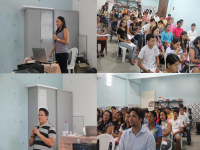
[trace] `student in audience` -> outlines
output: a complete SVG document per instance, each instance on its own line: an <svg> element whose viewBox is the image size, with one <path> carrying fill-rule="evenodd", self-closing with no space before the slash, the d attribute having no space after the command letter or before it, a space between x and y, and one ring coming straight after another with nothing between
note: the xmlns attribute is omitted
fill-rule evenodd
<svg viewBox="0 0 200 150"><path fill-rule="evenodd" d="M117 120L116 118L117 110L113 110L115 111L112 111L112 120L113 126Z"/></svg>
<svg viewBox="0 0 200 150"><path fill-rule="evenodd" d="M157 25L156 24L154 17L153 19L150 19L150 23L146 25L145 29L144 27L145 34L147 34L151 33L153 27Z"/></svg>
<svg viewBox="0 0 200 150"><path fill-rule="evenodd" d="M123 120L123 116L122 112L117 112L116 117L116 121L113 128L113 134L112 134L114 138L117 138L119 135L120 130L119 132L119 130L121 126L124 122Z"/></svg>
<svg viewBox="0 0 200 150"><path fill-rule="evenodd" d="M145 12L144 15L146 22L149 22L148 12Z"/></svg>
<svg viewBox="0 0 200 150"><path fill-rule="evenodd" d="M139 30L138 25L140 23L137 23L137 18L135 17L133 17L133 23L130 24L130 33L133 35L136 40L138 40L138 44L137 51L139 51L141 49L142 45L143 36L140 32L140 28Z"/></svg>
<svg viewBox="0 0 200 150"><path fill-rule="evenodd" d="M107 10L107 6L105 4L102 10L101 9L101 14L105 16L107 19L108 17L109 11Z"/></svg>
<svg viewBox="0 0 200 150"><path fill-rule="evenodd" d="M100 16L98 14L97 16L97 34L101 35L105 35L107 33L105 25L102 23L101 22ZM105 48L106 44L107 37L97 37L97 42L100 43L101 43L101 57L104 57L104 53L103 52ZM98 47L98 43L97 46L97 59L99 56Z"/></svg>
<svg viewBox="0 0 200 150"><path fill-rule="evenodd" d="M157 21L157 25L161 19L162 20L163 24L163 27L165 27L167 23L167 22L168 21L164 20L164 16L161 15L160 18L160 20Z"/></svg>
<svg viewBox="0 0 200 150"><path fill-rule="evenodd" d="M164 20L160 20L159 22L158 20L159 33L159 34L163 34L161 33L166 29L162 26L164 26L163 21Z"/></svg>
<svg viewBox="0 0 200 150"><path fill-rule="evenodd" d="M100 118L103 119L103 110L100 110Z"/></svg>
<svg viewBox="0 0 200 150"><path fill-rule="evenodd" d="M175 29L176 25L174 21L174 20L173 16L171 19L172 21L173 26L174 24L174 27Z"/></svg>
<svg viewBox="0 0 200 150"><path fill-rule="evenodd" d="M127 15L128 11L128 7L124 7L124 9L121 13L121 15L122 17L125 12Z"/></svg>
<svg viewBox="0 0 200 150"><path fill-rule="evenodd" d="M52 58L52 54L55 49L55 54L56 60L60 67L61 71L61 73L68 73L67 64L69 55L68 50L69 52L69 46L68 48L69 42L69 32L67 26L66 28L66 23L64 18L61 16L59 16L56 21L57 31L56 29L56 34L54 34L54 38L55 42L51 51L49 55L50 60Z"/></svg>
<svg viewBox="0 0 200 150"><path fill-rule="evenodd" d="M170 135L171 135L172 127L171 123L167 121L167 115L166 111L163 111L163 109L160 113L160 119L158 123L158 125L160 125L162 129L163 136L162 140L168 143L166 144L168 145L162 145L162 148L160 149L164 150L168 150L170 148L171 144Z"/></svg>
<svg viewBox="0 0 200 150"><path fill-rule="evenodd" d="M168 14L168 15L167 19L166 17L167 23L169 18L171 19L171 14Z"/></svg>
<svg viewBox="0 0 200 150"><path fill-rule="evenodd" d="M122 19L120 23L120 27L117 31L119 41L119 45L123 47L126 47L129 51L129 60L132 65L134 65L135 61L134 59L136 48L136 46L129 40L127 32L127 22L124 18L123 21Z"/></svg>
<svg viewBox="0 0 200 150"><path fill-rule="evenodd" d="M146 34L152 33L153 28L157 26L155 25L157 24L151 23L149 29L148 29Z"/></svg>
<svg viewBox="0 0 200 150"><path fill-rule="evenodd" d="M155 139L156 145L156 150L160 150L160 148L162 140L162 136L163 136L162 132L162 128L156 123L157 117L157 115L155 111L151 111L149 112L148 121L149 122L146 126L148 131L149 130L151 132Z"/></svg>
<svg viewBox="0 0 200 150"><path fill-rule="evenodd" d="M160 117L160 111L162 110L159 109L156 111L155 112L157 116L156 123L158 123L160 119L159 115Z"/></svg>
<svg viewBox="0 0 200 150"><path fill-rule="evenodd" d="M171 46L166 49L165 59L167 56L167 55L171 54L175 54L179 57L180 61L179 66L179 71L182 72L181 62L182 64L184 62L183 53L182 49L180 45L181 43L180 39L175 37L172 41Z"/></svg>
<svg viewBox="0 0 200 150"><path fill-rule="evenodd" d="M154 35L150 33L146 37L147 43L148 44L144 46L141 50L138 56L139 60L138 58L138 66L144 71L142 72L150 73L154 73L152 72L159 73L160 64L159 63L159 56L158 58L159 52L158 48L155 44L155 39ZM155 67L155 62L157 66L156 65L156 70Z"/></svg>
<svg viewBox="0 0 200 150"><path fill-rule="evenodd" d="M141 27L142 27L147 24L144 16L142 16Z"/></svg>
<svg viewBox="0 0 200 150"><path fill-rule="evenodd" d="M192 64L196 64L197 65L193 68L192 73L200 73L200 36L198 36L194 41L192 45L193 46L191 46L189 51Z"/></svg>
<svg viewBox="0 0 200 150"><path fill-rule="evenodd" d="M170 120L171 124L172 124L173 138L176 143L175 148L175 150L179 150L181 137L180 136L180 135L183 131L183 123L179 118L178 120L179 113L178 109L175 109L173 113L174 118Z"/></svg>
<svg viewBox="0 0 200 150"><path fill-rule="evenodd" d="M99 135L107 133L107 134L111 134L112 130L113 130L112 117L112 113L108 110L106 110L103 115L103 119L98 122L97 130L98 134Z"/></svg>
<svg viewBox="0 0 200 150"><path fill-rule="evenodd" d="M169 54L166 59L166 69L162 72L165 73L178 73L180 60L178 56L174 54Z"/></svg>
<svg viewBox="0 0 200 150"><path fill-rule="evenodd" d="M170 48L171 43L173 39L173 35L170 31L170 29L171 25L169 24L167 24L165 28L165 32L164 30L161 35L161 40L163 44L165 51L169 46Z"/></svg>
<svg viewBox="0 0 200 150"><path fill-rule="evenodd" d="M169 112L171 111L171 108L170 107L166 107L165 110L167 114L169 120L171 120L173 116L173 113Z"/></svg>
<svg viewBox="0 0 200 150"><path fill-rule="evenodd" d="M150 12L148 14L148 18L151 18L153 16L152 11L151 9Z"/></svg>
<svg viewBox="0 0 200 150"><path fill-rule="evenodd" d="M177 21L177 27L175 29L174 27L173 36L176 37L180 38L181 32L182 34L183 30L181 27L181 21Z"/></svg>
<svg viewBox="0 0 200 150"><path fill-rule="evenodd" d="M180 108L179 110L180 114L178 118L178 119L182 120L184 128L183 126L183 128L186 133L187 131L187 139L188 145L191 145L191 136L190 129L189 125L190 125L189 119L187 115L184 115L184 111L183 108Z"/></svg>
<svg viewBox="0 0 200 150"><path fill-rule="evenodd" d="M152 134L147 130L145 128L142 124L143 124L144 116L144 110L143 110L139 108L134 108L130 109L130 114L129 123L131 127L131 128L123 132L123 133L120 139L119 145L117 150L131 150L135 149L140 150L155 150L156 148L155 140Z"/></svg>
<svg viewBox="0 0 200 150"><path fill-rule="evenodd" d="M134 22L133 21L134 16L135 15L131 14L129 22L130 24Z"/></svg>
<svg viewBox="0 0 200 150"><path fill-rule="evenodd" d="M138 15L138 22L142 21L142 14L140 12Z"/></svg>
<svg viewBox="0 0 200 150"><path fill-rule="evenodd" d="M131 127L129 123L130 113L128 110L125 115L125 121L124 122L121 126L119 130L118 143L119 143L122 133L128 129L131 128Z"/></svg>
<svg viewBox="0 0 200 150"><path fill-rule="evenodd" d="M112 106L111 109L112 112L116 110L116 107L114 106Z"/></svg>
<svg viewBox="0 0 200 150"><path fill-rule="evenodd" d="M109 6L108 2L106 2L105 5L102 6L102 10L104 6L108 7L105 9L108 10Z"/></svg>
<svg viewBox="0 0 200 150"><path fill-rule="evenodd" d="M159 28L160 27L157 26L153 27L152 32L153 36L154 34L155 40L155 45L158 47L159 51L159 58L160 64L164 64L165 49L164 48L159 36L158 37L159 33Z"/></svg>
<svg viewBox="0 0 200 150"><path fill-rule="evenodd" d="M123 116L123 121L125 119L125 115L127 111L126 111L125 107L122 112Z"/></svg>
<svg viewBox="0 0 200 150"><path fill-rule="evenodd" d="M125 19L127 23L126 22L127 28L127 30L126 30L128 34L132 34L130 32L130 23L127 18L127 14L125 12L122 16L122 20L120 21L118 21L117 27L117 31L120 27L120 22L124 19Z"/></svg>
<svg viewBox="0 0 200 150"><path fill-rule="evenodd" d="M187 33L187 35L190 39L191 40L197 37L197 34L195 30L196 26L196 24L194 22L191 26L191 31L190 29Z"/></svg>
<svg viewBox="0 0 200 150"><path fill-rule="evenodd" d="M183 19L180 19L181 25L181 27L184 31L183 23Z"/></svg>
<svg viewBox="0 0 200 150"><path fill-rule="evenodd" d="M129 10L127 13L127 20L130 20L131 14L131 12Z"/></svg>
<svg viewBox="0 0 200 150"><path fill-rule="evenodd" d="M160 19L158 15L158 13L157 11L154 17L154 18L157 23Z"/></svg>
<svg viewBox="0 0 200 150"><path fill-rule="evenodd" d="M100 119L100 111L101 110L97 109L97 123Z"/></svg>
<svg viewBox="0 0 200 150"><path fill-rule="evenodd" d="M132 13L134 16L135 17L137 17L136 11L134 9Z"/></svg>
<svg viewBox="0 0 200 150"><path fill-rule="evenodd" d="M175 28L173 23L172 25L172 18L169 18L168 20L168 24L170 24L170 31L172 34L173 35L174 28Z"/></svg>
<svg viewBox="0 0 200 150"><path fill-rule="evenodd" d="M149 13L149 9L147 9L146 12Z"/></svg>
<svg viewBox="0 0 200 150"><path fill-rule="evenodd" d="M113 9L111 14L110 15L110 20L114 20L116 17L118 20L118 16L116 12L116 9Z"/></svg>
<svg viewBox="0 0 200 150"><path fill-rule="evenodd" d="M148 124L149 122L148 123L149 111L147 110L145 110L145 115L144 119L143 124Z"/></svg>
<svg viewBox="0 0 200 150"><path fill-rule="evenodd" d="M187 49L188 51L187 38L187 32L185 31L183 31L180 36L181 43L180 47L181 46L183 53L184 57L185 55L184 59L187 60L188 56L188 52Z"/></svg>

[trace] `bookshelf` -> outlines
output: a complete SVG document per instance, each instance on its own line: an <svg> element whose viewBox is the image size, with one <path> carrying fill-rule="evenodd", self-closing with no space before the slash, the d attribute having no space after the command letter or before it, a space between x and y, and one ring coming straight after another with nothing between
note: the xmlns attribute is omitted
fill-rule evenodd
<svg viewBox="0 0 200 150"><path fill-rule="evenodd" d="M168 107L170 103L178 103L179 104L179 108L180 108L182 104L180 104L184 102L182 101L155 101L155 108L159 108L158 105L162 103L167 103L167 105Z"/></svg>

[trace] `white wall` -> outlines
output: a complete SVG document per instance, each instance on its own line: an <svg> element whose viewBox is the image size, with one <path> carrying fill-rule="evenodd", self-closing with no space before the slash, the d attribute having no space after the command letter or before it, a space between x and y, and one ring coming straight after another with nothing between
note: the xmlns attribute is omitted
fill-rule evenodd
<svg viewBox="0 0 200 150"><path fill-rule="evenodd" d="M71 91L73 94L73 116L84 116L84 125L87 126L96 126L96 119L97 99L97 83L96 74L85 74L77 75L79 74L75 74L71 75L63 75L63 90L67 91Z"/></svg>
<svg viewBox="0 0 200 150"><path fill-rule="evenodd" d="M79 35L87 35L87 57L88 61L91 66L92 67L97 68L97 59L96 55L97 43L96 29L97 23L97 16L96 11L97 1L95 0L73 0L73 10L79 12Z"/></svg>
<svg viewBox="0 0 200 150"><path fill-rule="evenodd" d="M98 12L102 7L102 5L103 5L108 1L106 0L97 0L97 14Z"/></svg>

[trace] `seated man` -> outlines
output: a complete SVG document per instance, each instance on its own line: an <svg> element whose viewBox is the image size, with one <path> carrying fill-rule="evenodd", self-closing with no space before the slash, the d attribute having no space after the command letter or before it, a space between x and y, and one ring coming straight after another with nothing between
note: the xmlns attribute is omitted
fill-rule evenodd
<svg viewBox="0 0 200 150"><path fill-rule="evenodd" d="M166 27L167 22L161 14L160 19L160 20L157 21L157 25L161 19L163 22L163 26L165 29L165 25Z"/></svg>
<svg viewBox="0 0 200 150"><path fill-rule="evenodd" d="M175 109L173 113L174 117L175 118L170 120L170 121L172 125L173 137L173 138L176 143L175 148L175 150L179 150L180 145L181 135L180 135L183 131L183 123L179 118L178 120L179 113L178 109Z"/></svg>
<svg viewBox="0 0 200 150"><path fill-rule="evenodd" d="M132 128L126 130L122 135L117 150L154 150L156 149L156 145L155 140L152 134L147 130L146 130L142 124L143 124L144 116L144 112L142 109L138 108L133 108L131 109L130 110L130 114L129 123Z"/></svg>
<svg viewBox="0 0 200 150"><path fill-rule="evenodd" d="M160 19L158 15L158 12L157 12L154 17L154 18L157 23Z"/></svg>
<svg viewBox="0 0 200 150"><path fill-rule="evenodd" d="M181 21L177 21L177 26L178 27L174 28L173 35L174 39L175 37L180 38L180 36L183 31L183 29L181 27Z"/></svg>
<svg viewBox="0 0 200 150"><path fill-rule="evenodd" d="M194 22L191 26L191 31L190 29L187 33L187 35L191 41L192 40L195 39L197 36L197 34L195 30L196 26L196 24Z"/></svg>
<svg viewBox="0 0 200 150"><path fill-rule="evenodd" d="M150 27L152 24L156 24L156 22L154 18L152 18L151 20L150 18L150 23L147 24L144 29L145 33L146 35L149 30L150 32Z"/></svg>
<svg viewBox="0 0 200 150"><path fill-rule="evenodd" d="M184 116L184 112L183 108L180 108L179 110L180 114L178 118L178 119L182 120L184 127L183 128L186 133L187 131L187 139L188 145L191 145L191 136L190 129L189 125L190 125L189 119L186 113Z"/></svg>
<svg viewBox="0 0 200 150"><path fill-rule="evenodd" d="M146 37L147 43L148 44L144 46L141 50L138 56L139 60L138 58L138 66L143 70L143 74L144 72L149 73L159 73L159 67L160 69L159 62L159 52L158 48L155 44L155 39L154 35L150 33Z"/></svg>
<svg viewBox="0 0 200 150"><path fill-rule="evenodd" d="M196 121L196 128L197 132L196 130L196 135L200 135L200 119L197 123Z"/></svg>
<svg viewBox="0 0 200 150"><path fill-rule="evenodd" d="M167 23L169 18L171 19L171 14L168 14L168 15L167 19L166 17Z"/></svg>

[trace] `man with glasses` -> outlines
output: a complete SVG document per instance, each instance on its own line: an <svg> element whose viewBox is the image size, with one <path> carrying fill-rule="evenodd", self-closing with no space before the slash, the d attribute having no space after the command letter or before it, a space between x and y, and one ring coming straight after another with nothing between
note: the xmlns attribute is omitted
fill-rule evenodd
<svg viewBox="0 0 200 150"><path fill-rule="evenodd" d="M153 136L149 131L144 128L142 124L143 124L144 116L144 112L142 109L138 108L134 108L130 109L130 116L129 120L130 126L132 126L133 127L125 131L124 132L121 137L118 148L117 150L154 150L156 149L156 145L155 140Z"/></svg>
<svg viewBox="0 0 200 150"><path fill-rule="evenodd" d="M32 134L29 140L29 146L32 147L33 145L33 150L37 150L39 149L46 150L50 150L54 145L56 137L56 133L55 129L48 121L49 112L44 108L40 108L39 111L38 117L39 123L40 123L38 127L34 127L32 131Z"/></svg>

